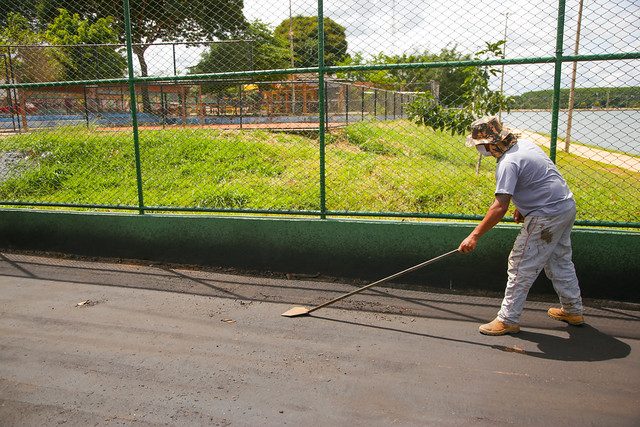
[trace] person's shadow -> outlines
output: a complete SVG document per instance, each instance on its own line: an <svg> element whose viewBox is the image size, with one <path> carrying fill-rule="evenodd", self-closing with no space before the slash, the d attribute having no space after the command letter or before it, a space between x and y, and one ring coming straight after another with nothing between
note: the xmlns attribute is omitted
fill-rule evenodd
<svg viewBox="0 0 640 427"><path fill-rule="evenodd" d="M566 338L529 331L522 331L513 337L538 344L539 352L523 351L522 353L531 356L546 359L569 361L601 361L626 357L631 353L631 346L609 335L603 333L589 325L585 324L580 326L569 326L565 327L570 336Z"/></svg>

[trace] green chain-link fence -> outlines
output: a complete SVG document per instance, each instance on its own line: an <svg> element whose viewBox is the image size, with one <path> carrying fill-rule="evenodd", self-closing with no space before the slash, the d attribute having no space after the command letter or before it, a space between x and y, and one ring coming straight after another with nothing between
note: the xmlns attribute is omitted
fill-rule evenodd
<svg viewBox="0 0 640 427"><path fill-rule="evenodd" d="M210 212L332 216L479 219L493 199L493 161L479 159L476 151L463 146L469 117L493 113L518 134L542 145L567 179L579 205L578 224L638 228L640 216L640 4L622 0L466 1L428 2L415 0L270 2L265 0L145 1L106 2L31 0L1 5L0 28L0 204L5 206L150 212Z"/></svg>

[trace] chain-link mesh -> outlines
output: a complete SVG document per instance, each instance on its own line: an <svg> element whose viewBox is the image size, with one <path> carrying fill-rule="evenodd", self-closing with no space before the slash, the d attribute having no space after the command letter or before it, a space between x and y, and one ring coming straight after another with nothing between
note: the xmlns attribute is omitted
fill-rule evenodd
<svg viewBox="0 0 640 427"><path fill-rule="evenodd" d="M195 1L97 2L33 0L33 7L6 2L0 5L0 203L7 205L115 210L190 211L477 219L492 201L495 163L463 145L471 119L488 114L496 115L518 135L540 144L557 164L577 198L579 223L638 227L640 219L640 4L621 0L466 1L430 2L411 0L364 1ZM324 50L320 62L319 32Z"/></svg>

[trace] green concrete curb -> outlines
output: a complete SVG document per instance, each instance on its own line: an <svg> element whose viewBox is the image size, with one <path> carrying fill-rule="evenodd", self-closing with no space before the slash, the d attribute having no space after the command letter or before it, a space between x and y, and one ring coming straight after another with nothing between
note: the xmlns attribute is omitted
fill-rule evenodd
<svg viewBox="0 0 640 427"><path fill-rule="evenodd" d="M423 221L390 221L343 219L290 218L195 215L117 214L34 210L2 209L0 213L0 248L7 250L32 250L67 253L78 255L123 258L289 273L319 273L330 276L376 280L456 248L476 224ZM640 302L640 232L576 227L572 235L575 263L584 297ZM401 281L410 285L454 289L472 289L502 292L506 278L506 258L520 226L505 224L496 227L484 236L475 252L454 256L404 277ZM543 272L530 292L542 294L554 293Z"/></svg>

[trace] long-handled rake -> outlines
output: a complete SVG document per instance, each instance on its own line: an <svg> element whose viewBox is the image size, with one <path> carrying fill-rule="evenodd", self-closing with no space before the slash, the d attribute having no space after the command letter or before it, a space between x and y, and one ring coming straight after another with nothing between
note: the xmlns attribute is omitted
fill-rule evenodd
<svg viewBox="0 0 640 427"><path fill-rule="evenodd" d="M374 286L381 284L431 264L458 253L458 248L449 252L399 272L379 280L360 288L331 300L315 307L309 309L300 306L292 308L282 314L282 316L291 317L295 317L309 314L312 312L332 304L343 299L363 291Z"/></svg>

